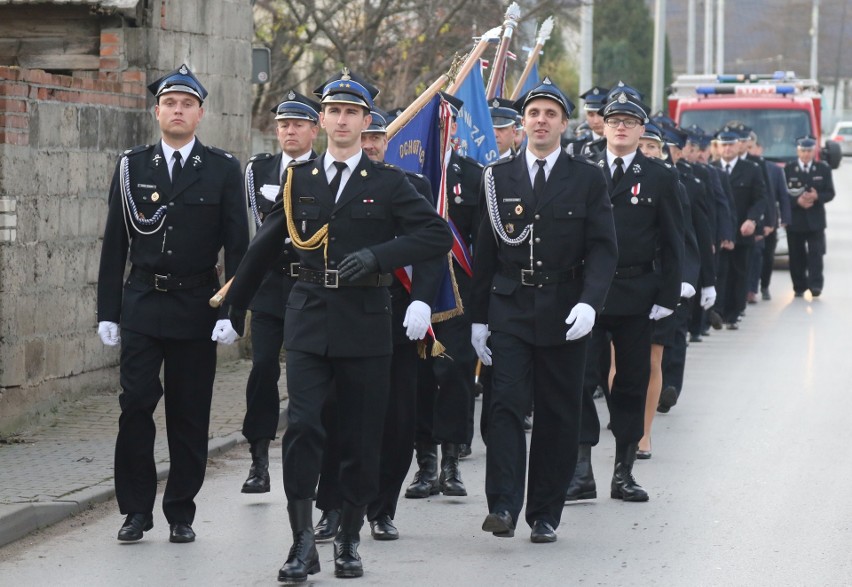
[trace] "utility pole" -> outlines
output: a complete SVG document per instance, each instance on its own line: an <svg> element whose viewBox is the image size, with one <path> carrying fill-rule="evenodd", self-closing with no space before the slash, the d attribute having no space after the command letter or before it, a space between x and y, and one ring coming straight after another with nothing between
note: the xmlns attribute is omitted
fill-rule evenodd
<svg viewBox="0 0 852 587"><path fill-rule="evenodd" d="M662 110L662 105L664 78L665 42L666 20L666 0L655 0L654 50L653 55L652 84L652 111L655 112Z"/></svg>
<svg viewBox="0 0 852 587"><path fill-rule="evenodd" d="M695 55L696 33L695 29L696 25L696 0L688 0L687 25L687 50L686 73L692 76L695 72Z"/></svg>
<svg viewBox="0 0 852 587"><path fill-rule="evenodd" d="M819 28L819 16L820 0L813 0L812 9L812 21L810 33L811 39L810 72L810 79L816 80L818 76L818 50Z"/></svg>
<svg viewBox="0 0 852 587"><path fill-rule="evenodd" d="M725 0L717 0L716 31L716 66L717 74L721 74L725 73L724 51L725 47L724 45L725 41L724 33L725 25L724 21L725 9Z"/></svg>
<svg viewBox="0 0 852 587"><path fill-rule="evenodd" d="M593 0L586 0L581 7L581 58L579 82L578 94L587 91L593 84L592 80L593 58L593 19L594 7Z"/></svg>
<svg viewBox="0 0 852 587"><path fill-rule="evenodd" d="M713 69L712 63L713 47L713 0L705 0L704 29L704 74L711 74Z"/></svg>

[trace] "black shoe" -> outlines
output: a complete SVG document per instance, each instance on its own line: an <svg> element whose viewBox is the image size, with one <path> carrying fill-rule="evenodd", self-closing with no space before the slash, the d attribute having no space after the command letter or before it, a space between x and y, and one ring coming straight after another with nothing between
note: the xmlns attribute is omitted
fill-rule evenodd
<svg viewBox="0 0 852 587"><path fill-rule="evenodd" d="M374 520L370 521L371 533L372 537L376 540L385 541L397 540L399 537L399 533L392 520L388 514L381 514Z"/></svg>
<svg viewBox="0 0 852 587"><path fill-rule="evenodd" d="M707 317L709 322L711 326L714 330L718 330L722 329L724 323L722 318L720 314L713 309L709 309L707 312Z"/></svg>
<svg viewBox="0 0 852 587"><path fill-rule="evenodd" d="M335 576L342 578L351 578L363 576L363 565L358 550L360 543L360 533L366 507L355 507L345 502L341 514L341 529L334 543L334 552Z"/></svg>
<svg viewBox="0 0 852 587"><path fill-rule="evenodd" d="M706 337L711 335L709 328L702 330L700 333L701 336Z"/></svg>
<svg viewBox="0 0 852 587"><path fill-rule="evenodd" d="M143 536L143 532L153 529L153 517L151 513L145 514L138 513L128 515L118 533L117 540L130 542L140 540Z"/></svg>
<svg viewBox="0 0 852 587"><path fill-rule="evenodd" d="M799 298L803 297L804 293L803 291L794 291L794 297L798 297Z"/></svg>
<svg viewBox="0 0 852 587"><path fill-rule="evenodd" d="M762 288L761 291L761 299L765 301L767 301L771 300L771 296L769 290L766 288Z"/></svg>
<svg viewBox="0 0 852 587"><path fill-rule="evenodd" d="M678 400L679 395L675 387L670 385L663 388L662 390L657 408L657 411L661 413L668 413L672 407L676 405Z"/></svg>
<svg viewBox="0 0 852 587"><path fill-rule="evenodd" d="M727 330L737 330L740 328L739 327L736 321L727 324L726 327Z"/></svg>
<svg viewBox="0 0 852 587"><path fill-rule="evenodd" d="M313 530L314 535L316 542L326 542L334 539L337 535L340 528L340 510L334 509L332 510L324 511L317 525Z"/></svg>
<svg viewBox="0 0 852 587"><path fill-rule="evenodd" d="M482 526L483 531L491 532L494 536L501 537L514 537L515 526L511 516L506 510L501 512L489 513L485 519Z"/></svg>
<svg viewBox="0 0 852 587"><path fill-rule="evenodd" d="M440 491L447 496L467 496L466 488L461 478L458 462L459 458L459 445L451 443L442 443L442 457L441 470L439 481Z"/></svg>
<svg viewBox="0 0 852 587"><path fill-rule="evenodd" d="M196 536L189 523L182 522L170 524L170 532L169 541L173 543L189 543L195 541Z"/></svg>
<svg viewBox="0 0 852 587"><path fill-rule="evenodd" d="M531 542L536 543L551 543L557 541L557 536L553 527L548 523L537 519L533 524L530 537Z"/></svg>
<svg viewBox="0 0 852 587"><path fill-rule="evenodd" d="M533 425L531 417L529 415L525 415L523 421L523 429L526 431L531 431Z"/></svg>
<svg viewBox="0 0 852 587"><path fill-rule="evenodd" d="M811 293L812 297L816 298L820 296L822 291L820 288L811 288Z"/></svg>
<svg viewBox="0 0 852 587"><path fill-rule="evenodd" d="M640 460L647 460L652 458L652 452L650 451L646 451L637 449L636 454L636 458Z"/></svg>
<svg viewBox="0 0 852 587"><path fill-rule="evenodd" d="M459 459L463 459L469 457L472 453L471 446L468 444L459 444Z"/></svg>
<svg viewBox="0 0 852 587"><path fill-rule="evenodd" d="M437 445L431 443L421 442L417 442L415 445L416 460L419 468L415 475L411 484L406 488L405 495L406 498L426 498L439 492L438 476L437 471Z"/></svg>
<svg viewBox="0 0 852 587"><path fill-rule="evenodd" d="M320 563L313 535L312 512L313 505L310 499L290 501L287 507L293 538L293 544L289 552L288 557L278 573L278 581L287 584L297 584L306 582L309 576L320 572Z"/></svg>
<svg viewBox="0 0 852 587"><path fill-rule="evenodd" d="M692 343L699 343L703 341L702 337L700 335L696 334L690 334L689 338L689 342Z"/></svg>
<svg viewBox="0 0 852 587"><path fill-rule="evenodd" d="M615 466L611 486L611 497L614 499L620 499L627 502L647 502L649 499L647 492L637 483L632 474L632 470L636 457L636 452L638 447L638 443L623 444L616 442Z"/></svg>
<svg viewBox="0 0 852 587"><path fill-rule="evenodd" d="M565 499L565 503L582 500L593 499L597 498L596 486L591 463L591 444L579 444L577 462L575 468L574 474L566 492Z"/></svg>
<svg viewBox="0 0 852 587"><path fill-rule="evenodd" d="M251 443L250 450L252 457L252 463L248 477L244 483L241 490L242 493L265 493L270 491L270 476L268 470L269 460L268 455L269 439L264 439Z"/></svg>

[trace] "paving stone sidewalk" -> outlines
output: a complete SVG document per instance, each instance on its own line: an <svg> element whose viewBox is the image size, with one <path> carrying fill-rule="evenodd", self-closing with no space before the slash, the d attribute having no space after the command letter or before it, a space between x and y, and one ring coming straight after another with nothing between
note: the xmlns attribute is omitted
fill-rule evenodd
<svg viewBox="0 0 852 587"><path fill-rule="evenodd" d="M120 411L117 392L90 396L62 407L54 418L26 431L9 444L0 444L0 546L18 539L35 530L57 522L98 502L113 498L113 458ZM245 441L240 432L245 409L245 387L251 365L248 359L219 363L214 388L211 412L209 451L211 458ZM168 471L168 450L165 430L164 403L161 399L155 414L158 434L155 446L155 457L158 464L158 476L163 479ZM285 395L282 372L282 402Z"/></svg>

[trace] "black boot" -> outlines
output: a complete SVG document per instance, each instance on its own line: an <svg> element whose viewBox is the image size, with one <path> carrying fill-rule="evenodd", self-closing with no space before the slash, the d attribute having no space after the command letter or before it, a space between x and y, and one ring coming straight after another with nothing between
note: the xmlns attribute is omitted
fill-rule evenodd
<svg viewBox="0 0 852 587"><path fill-rule="evenodd" d="M268 451L270 439L262 439L251 443L250 450L252 457L252 464L250 468L249 475L242 487L241 493L265 493L270 491L270 478L268 470L269 462Z"/></svg>
<svg viewBox="0 0 852 587"><path fill-rule="evenodd" d="M578 456L575 471L565 495L565 501L568 502L589 499L594 499L597 497L596 486L593 473L591 461L591 450L592 446L589 444L580 444L578 450Z"/></svg>
<svg viewBox="0 0 852 587"><path fill-rule="evenodd" d="M278 574L278 581L290 584L305 583L310 575L320 572L320 564L314 540L312 518L312 500L296 500L288 504L288 511L293 537L293 544L289 552L288 557Z"/></svg>
<svg viewBox="0 0 852 587"><path fill-rule="evenodd" d="M340 530L334 542L335 570L335 577L346 578L362 577L363 573L363 565L357 550L360 543L360 530L363 524L366 508L353 506L345 502L341 511L341 525Z"/></svg>
<svg viewBox="0 0 852 587"><path fill-rule="evenodd" d="M416 458L419 469L415 474L413 481L406 490L405 495L406 498L425 498L439 493L437 467L437 446L429 442L418 442L415 444Z"/></svg>
<svg viewBox="0 0 852 587"><path fill-rule="evenodd" d="M461 477L458 464L459 458L459 444L445 443L442 444L442 457L440 479L439 478L440 489L443 494L449 496L467 496L467 492Z"/></svg>
<svg viewBox="0 0 852 587"><path fill-rule="evenodd" d="M314 537L317 542L326 542L335 538L340 528L340 509L333 509L324 511L318 523L314 529Z"/></svg>
<svg viewBox="0 0 852 587"><path fill-rule="evenodd" d="M621 499L628 502L644 502L649 500L648 494L635 480L632 473L632 469L636 458L636 451L638 447L638 443L625 444L616 442L615 468L611 484L611 497L615 499Z"/></svg>

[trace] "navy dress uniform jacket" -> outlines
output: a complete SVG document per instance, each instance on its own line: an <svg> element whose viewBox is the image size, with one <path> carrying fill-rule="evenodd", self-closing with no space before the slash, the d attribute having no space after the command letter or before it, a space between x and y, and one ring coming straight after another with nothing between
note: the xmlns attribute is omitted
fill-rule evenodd
<svg viewBox="0 0 852 587"><path fill-rule="evenodd" d="M763 178L763 174L759 166L755 163L746 159L739 159L728 177L735 206L734 228L736 239L736 244L754 244L754 235L745 238L740 231L740 226L748 219L755 221L758 226L765 212L767 198L765 194L766 188ZM719 160L714 164L721 169L726 176L723 162Z"/></svg>
<svg viewBox="0 0 852 587"><path fill-rule="evenodd" d="M658 258L661 264L656 270L633 277L621 278L616 274L609 291L603 310L604 315L634 315L648 313L654 304L674 310L680 298L684 244L683 213L678 194L679 182L677 173L670 164L646 157L639 150L617 186L613 186L606 160L606 153L601 154L596 161L601 168L609 190L618 241L618 267L623 268L652 265Z"/></svg>
<svg viewBox="0 0 852 587"><path fill-rule="evenodd" d="M215 147L206 147L197 139L173 190L161 142L128 150L124 154L128 160L130 194L139 214L150 220L161 207L166 206L161 228L150 235L140 234L125 224L118 164L111 183L98 282L98 320L120 323L122 327L153 337L183 339L209 338L217 319L227 317L227 308L213 309L207 301L220 287L214 282L191 289L160 291L131 274L124 281L125 265L128 258L132 266L151 274L178 277L187 277L215 271L219 251L224 247L225 277L233 275L247 247L248 235L241 166L233 156Z"/></svg>
<svg viewBox="0 0 852 587"><path fill-rule="evenodd" d="M791 196L791 223L786 229L790 232L807 232L823 230L826 228L826 214L824 205L835 197L831 168L825 163L821 161L812 161L809 174L799 168L798 162L790 162L785 169L788 189L805 188L813 187L817 191L818 197L811 208L805 209L798 205L795 198Z"/></svg>
<svg viewBox="0 0 852 587"><path fill-rule="evenodd" d="M381 273L437 257L449 251L452 239L448 226L435 210L413 187L402 170L380 162L374 162L362 153L361 160L347 182L336 203L327 182L322 157L293 166L292 201L294 220L300 239L311 238L323 225L328 224L327 268L322 247L315 250L298 250L300 266L316 271L335 270L344 256L368 247L377 259ZM286 303L284 346L289 349L333 357L353 357L390 355L392 351L390 294L387 287L342 287L338 289L297 281ZM253 240L240 267L226 299L237 308L246 309L263 276L276 259L283 241L288 235L283 205L278 201Z"/></svg>
<svg viewBox="0 0 852 587"><path fill-rule="evenodd" d="M472 321L489 325L490 330L508 333L534 345L547 346L565 344L566 318L575 304L583 302L600 312L616 265L617 252L612 212L603 175L594 165L561 152L547 181L543 196L537 201L534 196L523 150L517 157L492 163L500 219L510 237L516 236L530 223L532 227L534 271L562 271L577 268L578 278L542 287L521 285L521 270L530 270L530 244L526 240L518 246L510 246L495 237L487 214L483 217L476 244L472 298ZM484 180L481 199L485 198Z"/></svg>
<svg viewBox="0 0 852 587"><path fill-rule="evenodd" d="M681 177L688 199L688 205L683 208L685 218L692 227L694 233L698 267L697 283L684 275L683 280L696 287L706 287L715 285L715 267L713 245L713 230L708 218L707 193L709 186L701 180L696 172L696 167L681 159L676 165ZM686 218L688 209L690 218Z"/></svg>

